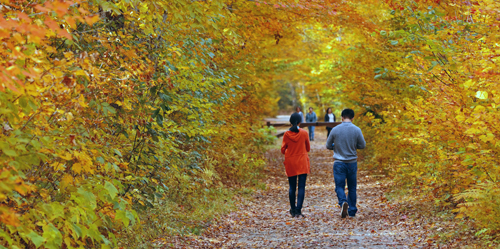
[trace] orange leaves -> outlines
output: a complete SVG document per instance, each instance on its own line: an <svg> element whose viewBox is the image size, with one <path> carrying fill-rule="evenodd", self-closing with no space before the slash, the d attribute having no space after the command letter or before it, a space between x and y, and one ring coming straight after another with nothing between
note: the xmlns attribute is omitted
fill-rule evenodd
<svg viewBox="0 0 500 249"><path fill-rule="evenodd" d="M69 39L72 39L71 35L64 29L61 28L57 22L48 15L36 15L32 17L27 16L29 12L20 2L15 9L10 9L8 14L0 16L0 37L4 37L3 44L10 50L1 50L0 55L4 60L0 60L0 68L6 67L2 72L1 78L3 79L0 85L0 91L5 91L6 88L19 93L19 88L23 88L26 76L34 80L38 78L39 74L33 66L24 64L28 61L41 62L38 58L41 53L34 53L29 49L36 44L43 44L46 39L48 34L55 32ZM54 3L58 5L69 7L69 3ZM48 29L44 28L42 23L46 25ZM58 13L63 14L60 8ZM50 5L50 2L45 3ZM4 7L4 12L7 11ZM21 11L16 10L21 9Z"/></svg>
<svg viewBox="0 0 500 249"><path fill-rule="evenodd" d="M60 29L60 27L58 23L52 19L47 19L43 22L47 25L47 27L53 31L61 30Z"/></svg>
<svg viewBox="0 0 500 249"><path fill-rule="evenodd" d="M95 23L99 20L99 16L98 15L95 15L91 16L85 16L84 18L85 22L89 25L93 25Z"/></svg>
<svg viewBox="0 0 500 249"><path fill-rule="evenodd" d="M8 209L3 206L0 206L0 222L4 224L12 226L17 227L21 225L20 221L19 223L18 214L12 209Z"/></svg>
<svg viewBox="0 0 500 249"><path fill-rule="evenodd" d="M32 19L28 17L28 15L22 12L18 12L17 14L19 19L23 20L28 23L29 23L33 20Z"/></svg>
<svg viewBox="0 0 500 249"><path fill-rule="evenodd" d="M69 9L69 7L74 3L70 1L47 1L42 5L36 5L35 8L37 10L45 13L49 13L51 12L55 13L58 17L62 17L68 13Z"/></svg>

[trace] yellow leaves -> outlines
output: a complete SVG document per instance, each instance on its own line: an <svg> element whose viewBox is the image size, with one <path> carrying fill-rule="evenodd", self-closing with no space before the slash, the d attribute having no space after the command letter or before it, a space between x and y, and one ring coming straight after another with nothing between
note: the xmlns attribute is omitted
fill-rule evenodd
<svg viewBox="0 0 500 249"><path fill-rule="evenodd" d="M71 164L71 169L76 173L78 174L83 173L94 173L95 168L90 157L90 156L83 152L75 151L72 154L68 152L61 154L57 155L62 159L66 160L67 161L74 161L72 165ZM64 166L65 164L61 162L55 162L50 165L55 169L53 170L64 170L65 168Z"/></svg>
<svg viewBox="0 0 500 249"><path fill-rule="evenodd" d="M494 135L491 133L486 133L488 134L479 136L479 139L484 142L491 142L495 139L495 135Z"/></svg>
<svg viewBox="0 0 500 249"><path fill-rule="evenodd" d="M180 49L176 47L171 47L173 48L168 49L173 52L179 56L181 56Z"/></svg>
<svg viewBox="0 0 500 249"><path fill-rule="evenodd" d="M78 160L78 162L73 165L73 170L77 173L83 172L86 173L94 173L94 168L91 157L90 156L83 152L81 152L75 151L74 154L75 156Z"/></svg>
<svg viewBox="0 0 500 249"><path fill-rule="evenodd" d="M74 119L74 117L72 113L70 112L69 112L65 114L67 122L68 121L70 121Z"/></svg>
<svg viewBox="0 0 500 249"><path fill-rule="evenodd" d="M74 178L70 175L67 174L63 176L61 182L61 188L63 188L63 189L70 185L74 182Z"/></svg>
<svg viewBox="0 0 500 249"><path fill-rule="evenodd" d="M472 79L468 79L470 80L467 80L464 84L465 89L467 89L475 85L475 83Z"/></svg>
<svg viewBox="0 0 500 249"><path fill-rule="evenodd" d="M73 158L72 154L71 154L67 152L63 155L60 154L59 157L65 160L69 161L73 159Z"/></svg>
<svg viewBox="0 0 500 249"><path fill-rule="evenodd" d="M77 162L78 163L74 163L72 166L72 170L76 173L79 174L81 173L83 169L83 165L81 163Z"/></svg>
<svg viewBox="0 0 500 249"><path fill-rule="evenodd" d="M86 108L84 107L88 107L88 105L85 101L85 99L83 95L80 95L79 99L78 97L78 103L81 105L79 106Z"/></svg>
<svg viewBox="0 0 500 249"><path fill-rule="evenodd" d="M20 194L24 196L25 195L30 192L30 186L25 184L20 181L17 182L19 183L14 186L14 190L16 191Z"/></svg>
<svg viewBox="0 0 500 249"><path fill-rule="evenodd" d="M38 192L43 199L46 200L49 198L49 194L47 190L48 189L39 189Z"/></svg>
<svg viewBox="0 0 500 249"><path fill-rule="evenodd" d="M64 57L68 60L69 60L74 57L74 54L71 52L66 52L62 54L65 56Z"/></svg>
<svg viewBox="0 0 500 249"><path fill-rule="evenodd" d="M486 109L484 106L480 105L476 106L474 109L474 113L483 113Z"/></svg>
<svg viewBox="0 0 500 249"><path fill-rule="evenodd" d="M55 162L50 165L54 168L55 171L63 170L65 169L64 165L66 165L60 162Z"/></svg>
<svg viewBox="0 0 500 249"><path fill-rule="evenodd" d="M488 98L488 93L484 91L477 91L475 96L480 99L483 99L484 100Z"/></svg>

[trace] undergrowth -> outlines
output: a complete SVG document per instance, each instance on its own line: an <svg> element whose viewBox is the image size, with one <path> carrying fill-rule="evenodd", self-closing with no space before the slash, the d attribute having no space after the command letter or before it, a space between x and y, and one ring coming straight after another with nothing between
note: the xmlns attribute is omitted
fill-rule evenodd
<svg viewBox="0 0 500 249"><path fill-rule="evenodd" d="M270 146L275 144L275 131L273 127L258 129L249 144L237 143L230 143L220 144L226 153L207 153L204 157L201 169L180 168L172 172L166 184L169 190L165 198L159 199L150 207L138 205L138 213L141 222L129 227L121 233L119 246L126 248L149 248L160 247L162 241L166 241L173 236L188 236L201 234L203 230L217 219L235 209L235 201L239 198L244 198L252 194L255 189L265 189L266 185L262 182L265 163L264 153ZM217 151L221 151L220 146Z"/></svg>

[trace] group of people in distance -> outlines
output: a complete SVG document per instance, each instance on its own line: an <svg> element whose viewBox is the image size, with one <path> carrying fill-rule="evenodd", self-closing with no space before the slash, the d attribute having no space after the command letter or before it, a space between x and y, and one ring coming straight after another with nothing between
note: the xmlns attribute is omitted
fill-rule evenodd
<svg viewBox="0 0 500 249"><path fill-rule="evenodd" d="M305 120L305 122L310 123L316 123L317 121L317 116L312 107L309 107L309 111L306 115ZM324 117L324 122L336 122L336 117L333 112L332 108L328 107L326 111L326 113ZM309 139L310 141L314 141L315 130L315 126L308 126L309 133ZM295 113L299 114L301 118L301 122L300 123L304 122L304 116L302 112L300 107L296 107L296 111ZM326 127L327 131L327 137L328 137L332 129L331 127Z"/></svg>
<svg viewBox="0 0 500 249"><path fill-rule="evenodd" d="M328 137L325 147L330 150L334 150L334 156L333 173L335 185L335 190L338 200L341 218L349 217L354 218L357 212L356 202L357 198L356 190L357 186L357 149L364 149L366 145L361 129L352 123L354 116L354 111L351 109L344 109L341 114L342 119L342 123L328 130ZM310 140L314 140L314 136L311 138L311 129L309 135L305 130L298 128L304 119L299 107L296 113L293 113L290 117L291 128L284 133L281 149L281 153L285 155L285 159L284 164L289 183L289 187L290 213L292 217L304 217L302 210L305 194L305 190L307 175L310 174L310 160L308 154L310 150ZM325 122L335 122L335 117L331 111L328 107ZM306 121L312 120L307 118L310 116L316 116L310 107L309 112L306 116ZM345 194L345 187L347 179L348 195ZM298 186L297 201L296 203L296 194Z"/></svg>

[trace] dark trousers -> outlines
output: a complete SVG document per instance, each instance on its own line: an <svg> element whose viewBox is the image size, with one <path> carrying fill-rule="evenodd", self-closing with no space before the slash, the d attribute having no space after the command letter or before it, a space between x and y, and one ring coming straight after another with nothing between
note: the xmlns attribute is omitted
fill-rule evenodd
<svg viewBox="0 0 500 249"><path fill-rule="evenodd" d="M327 140L332 129L331 127L326 127L327 131Z"/></svg>
<svg viewBox="0 0 500 249"><path fill-rule="evenodd" d="M301 210L302 208L303 203L305 194L305 189L307 174L304 174L296 176L288 177L290 189L289 187L289 195L290 205L292 210ZM297 204L295 204L296 195L297 181L297 177L298 179L298 189Z"/></svg>

